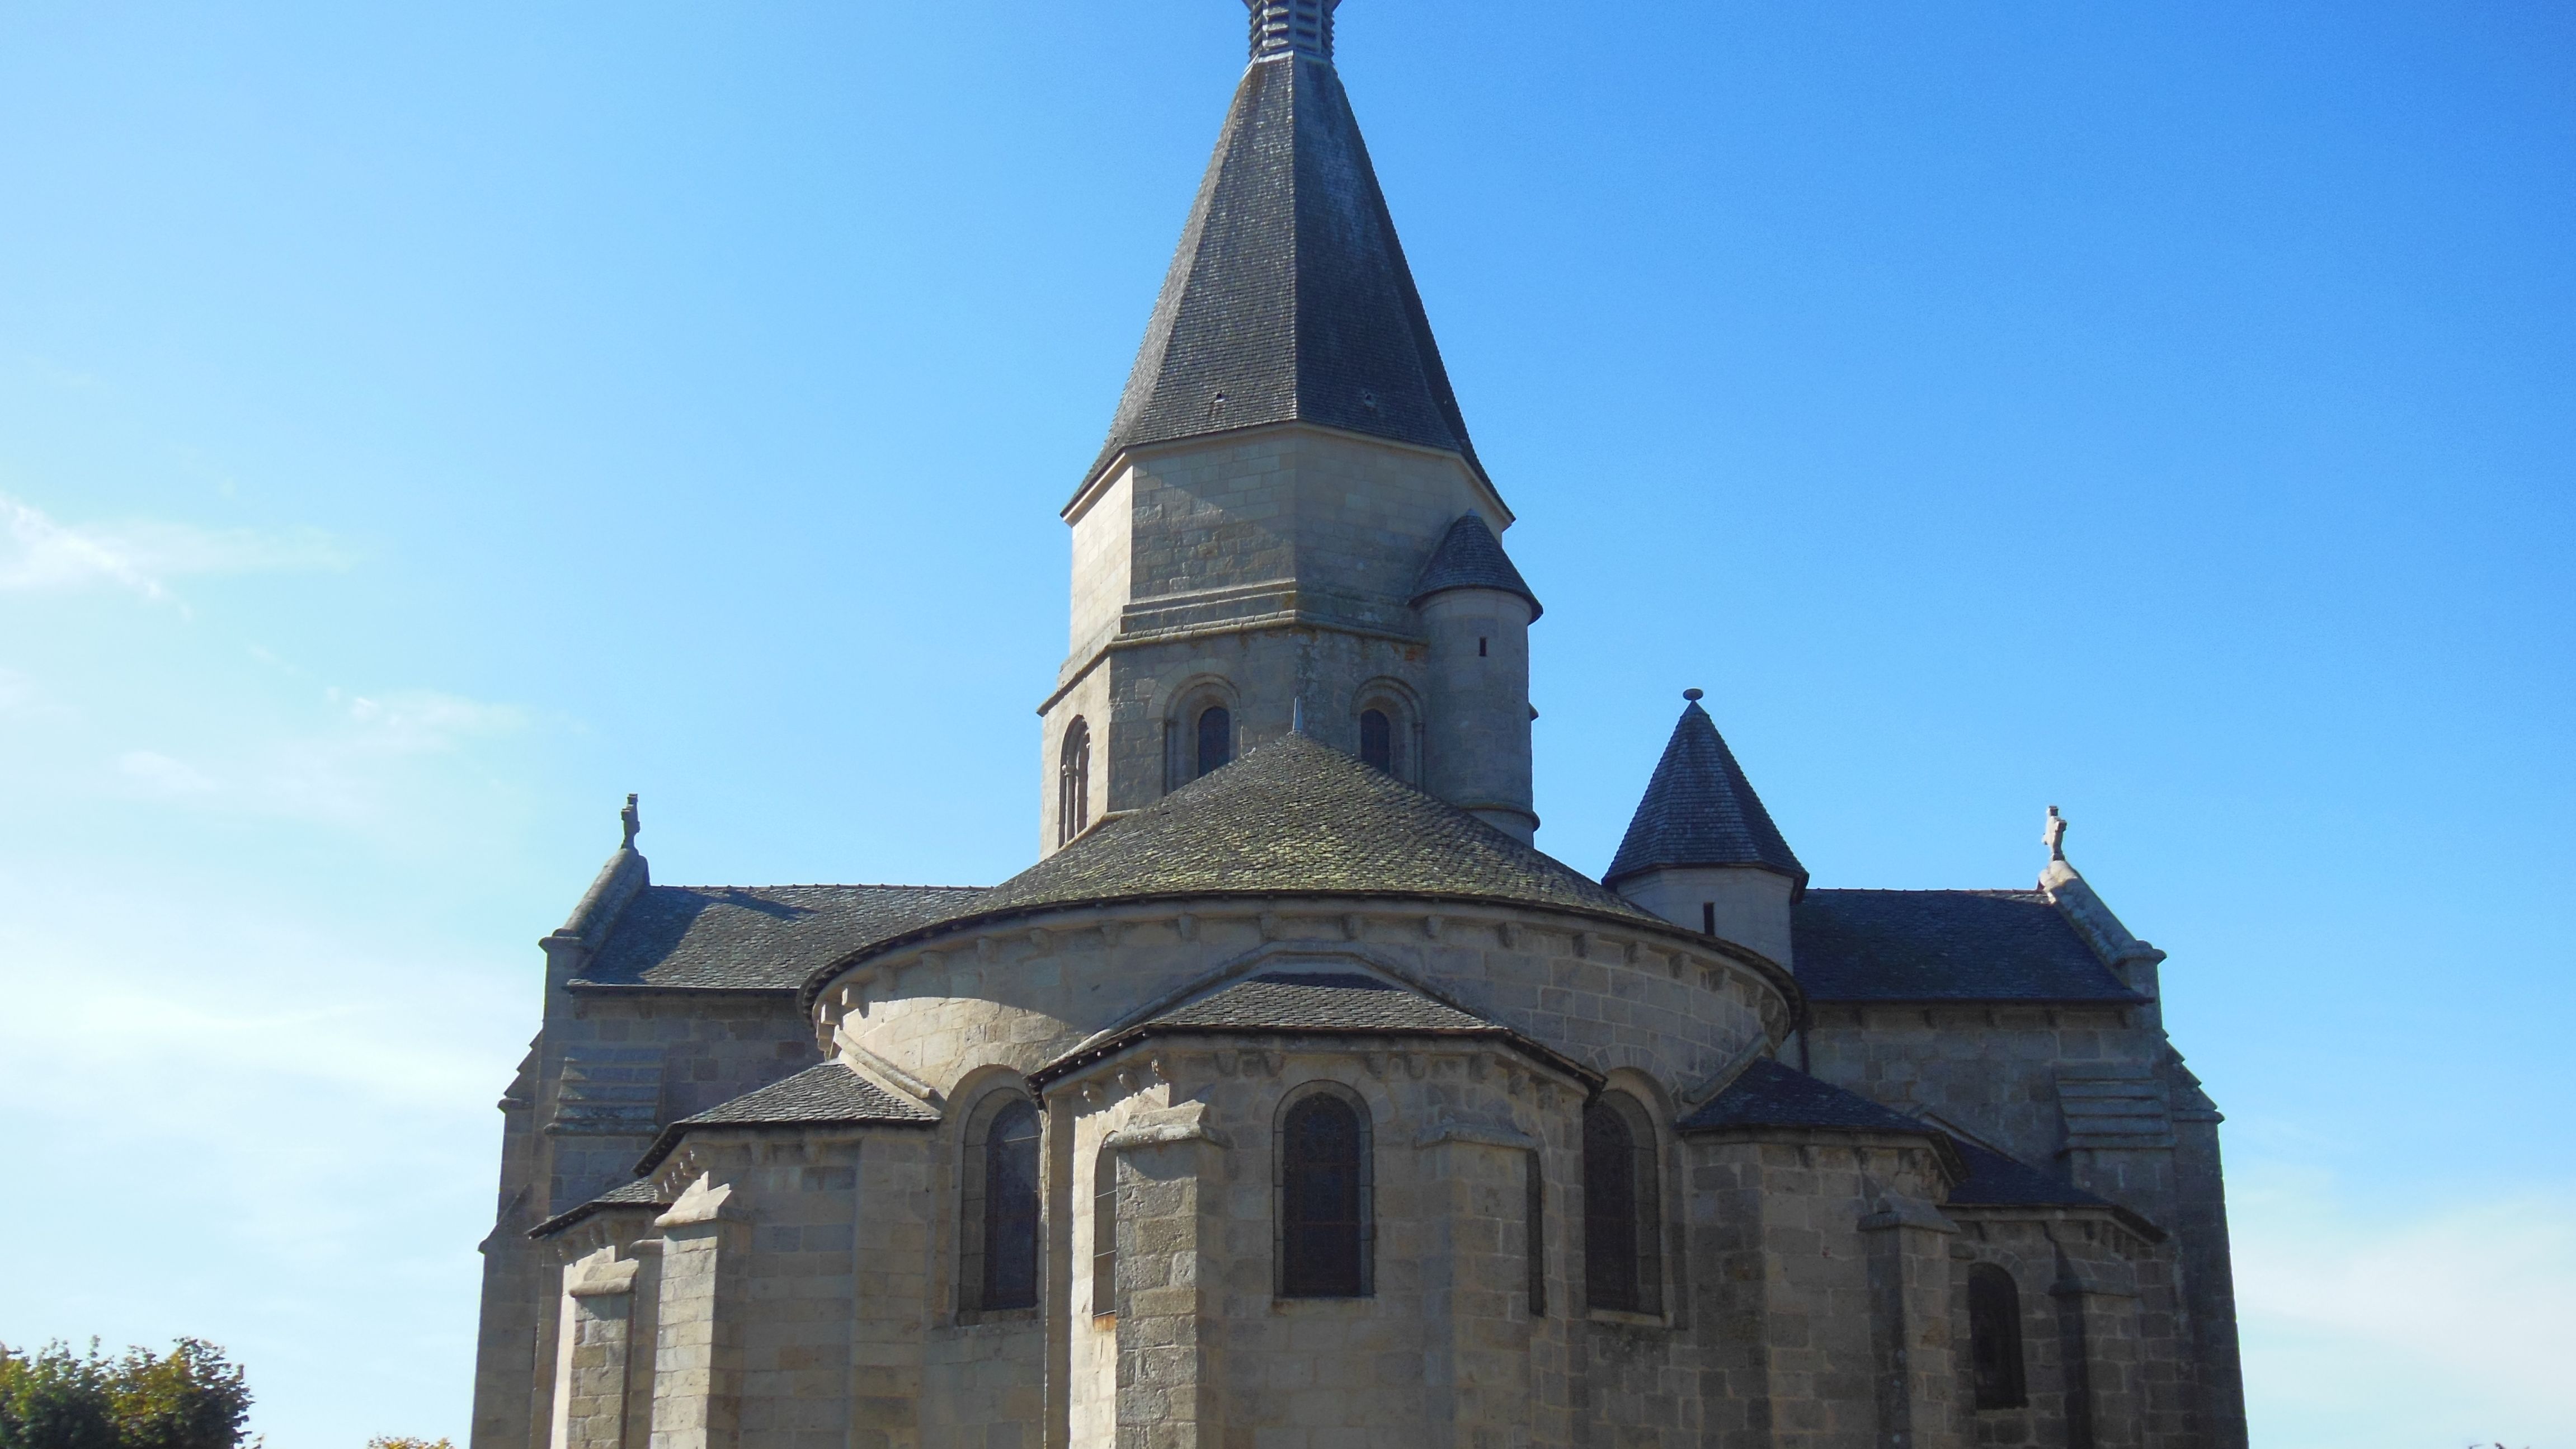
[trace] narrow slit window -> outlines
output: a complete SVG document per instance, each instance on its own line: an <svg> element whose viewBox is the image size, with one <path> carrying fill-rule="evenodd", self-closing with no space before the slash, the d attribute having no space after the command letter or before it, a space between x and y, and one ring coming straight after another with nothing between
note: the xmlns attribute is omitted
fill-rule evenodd
<svg viewBox="0 0 2576 1449"><path fill-rule="evenodd" d="M992 1114L980 1146L980 1223L975 1224L981 1247L977 1307L986 1310L1035 1308L1038 1300L1040 1217L1040 1123L1035 1107L1025 1099L1014 1099Z"/></svg>
<svg viewBox="0 0 2576 1449"><path fill-rule="evenodd" d="M1969 1272L1969 1318L1975 1408L1979 1410L2018 1408L2027 1404L2018 1292L2010 1272L1991 1264L1977 1264Z"/></svg>
<svg viewBox="0 0 2576 1449"><path fill-rule="evenodd" d="M1480 636L1479 641L1479 657L1488 657L1488 638Z"/></svg>
<svg viewBox="0 0 2576 1449"><path fill-rule="evenodd" d="M1583 1115L1585 1276L1588 1308L1647 1314L1661 1313L1661 1286L1659 1193L1652 1128L1642 1109L1621 1093L1607 1093L1586 1108Z"/></svg>
<svg viewBox="0 0 2576 1449"><path fill-rule="evenodd" d="M1114 1149L1104 1146L1095 1158L1092 1222L1092 1310L1095 1316L1110 1316L1116 1312L1116 1283L1118 1220L1117 1156Z"/></svg>
<svg viewBox="0 0 2576 1449"><path fill-rule="evenodd" d="M1370 1295L1368 1129L1360 1110L1337 1095L1318 1091L1293 1105L1282 1124L1279 1295L1290 1298L1356 1298Z"/></svg>
<svg viewBox="0 0 2576 1449"><path fill-rule="evenodd" d="M1704 934L1712 936L1716 935L1715 907L1713 902L1704 902L1702 906L1702 929Z"/></svg>
<svg viewBox="0 0 2576 1449"><path fill-rule="evenodd" d="M1199 714L1196 727L1197 760L1194 777L1203 776L1230 763L1232 756L1232 731L1230 711L1225 706L1211 706Z"/></svg>
<svg viewBox="0 0 2576 1449"><path fill-rule="evenodd" d="M1360 714L1360 757L1364 763L1391 773L1393 769L1393 728L1389 717L1380 709L1368 709Z"/></svg>
<svg viewBox="0 0 2576 1449"><path fill-rule="evenodd" d="M1547 1313L1544 1193L1544 1179L1541 1153L1532 1150L1524 1158L1525 1187L1524 1200L1526 1293L1529 1317L1543 1318Z"/></svg>

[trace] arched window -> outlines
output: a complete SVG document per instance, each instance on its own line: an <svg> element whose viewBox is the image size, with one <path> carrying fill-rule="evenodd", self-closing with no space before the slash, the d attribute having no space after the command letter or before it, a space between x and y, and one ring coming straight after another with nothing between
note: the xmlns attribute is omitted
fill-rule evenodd
<svg viewBox="0 0 2576 1449"><path fill-rule="evenodd" d="M1067 843L1089 826L1088 781L1091 765L1090 737L1086 721L1078 717L1067 727L1062 745L1059 776L1059 845Z"/></svg>
<svg viewBox="0 0 2576 1449"><path fill-rule="evenodd" d="M1970 1267L1968 1285L1970 1346L1974 1383L1974 1405L1980 1410L2024 1407L2026 1403L2024 1360L2017 1286L2007 1270L1988 1263Z"/></svg>
<svg viewBox="0 0 2576 1449"><path fill-rule="evenodd" d="M1279 1226L1279 1294L1283 1297L1349 1298L1370 1296L1371 1287L1372 1214L1368 1123L1359 1105L1332 1091L1315 1091L1292 1104L1281 1124Z"/></svg>
<svg viewBox="0 0 2576 1449"><path fill-rule="evenodd" d="M1387 714L1379 709L1367 709L1359 716L1360 756L1363 762L1382 771L1392 772L1394 767L1394 745L1392 724Z"/></svg>
<svg viewBox="0 0 2576 1449"><path fill-rule="evenodd" d="M1233 738L1230 711L1222 705L1213 705L1201 712L1196 723L1196 766L1192 778L1202 776L1231 763Z"/></svg>
<svg viewBox="0 0 2576 1449"><path fill-rule="evenodd" d="M1038 1304L1040 1239L1040 1120L1034 1104L1016 1093L996 1093L977 1114L981 1125L967 1143L961 1262L961 1306L984 1311L1032 1308Z"/></svg>
<svg viewBox="0 0 2576 1449"><path fill-rule="evenodd" d="M1092 1310L1095 1316L1112 1315L1116 1310L1116 1279L1118 1223L1118 1159L1115 1149L1104 1145L1096 1156L1094 1166L1092 1224Z"/></svg>
<svg viewBox="0 0 2576 1449"><path fill-rule="evenodd" d="M1604 1094L1586 1107L1583 1116L1584 1225L1587 1301L1590 1308L1652 1314L1661 1312L1661 1285L1659 1188L1652 1121L1632 1099L1615 1092Z"/></svg>

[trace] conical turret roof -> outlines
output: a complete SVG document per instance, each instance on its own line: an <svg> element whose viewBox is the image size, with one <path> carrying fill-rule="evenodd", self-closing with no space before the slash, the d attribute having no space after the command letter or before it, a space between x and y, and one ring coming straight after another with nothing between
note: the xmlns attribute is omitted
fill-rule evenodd
<svg viewBox="0 0 2576 1449"><path fill-rule="evenodd" d="M1604 881L1609 884L1653 869L1719 866L1754 866L1791 876L1803 887L1806 874L1693 691Z"/></svg>
<svg viewBox="0 0 2576 1449"><path fill-rule="evenodd" d="M1106 442L1085 483L1127 448L1297 419L1459 454L1483 476L1342 83L1326 52L1282 48L1260 53L1243 77L1185 228Z"/></svg>
<svg viewBox="0 0 2576 1449"><path fill-rule="evenodd" d="M1428 596L1451 589L1484 588L1515 594L1529 602L1533 623L1544 610L1505 551L1501 541L1478 513L1470 510L1456 521L1430 556L1416 581L1411 601L1417 604Z"/></svg>

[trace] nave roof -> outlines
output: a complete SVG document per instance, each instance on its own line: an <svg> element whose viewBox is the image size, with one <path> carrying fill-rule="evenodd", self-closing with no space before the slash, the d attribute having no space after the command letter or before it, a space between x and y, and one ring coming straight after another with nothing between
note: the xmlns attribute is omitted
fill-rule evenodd
<svg viewBox="0 0 2576 1449"><path fill-rule="evenodd" d="M1981 1001L2119 1005L2145 1000L2118 979L2045 894L2035 891L1810 889L1791 910L1795 971L1810 1000L1820 1003Z"/></svg>
<svg viewBox="0 0 2576 1449"><path fill-rule="evenodd" d="M981 888L886 885L795 885L771 887L645 886L620 912L604 944L573 984L589 986L716 990L795 990L817 968L858 946L949 915L982 893Z"/></svg>

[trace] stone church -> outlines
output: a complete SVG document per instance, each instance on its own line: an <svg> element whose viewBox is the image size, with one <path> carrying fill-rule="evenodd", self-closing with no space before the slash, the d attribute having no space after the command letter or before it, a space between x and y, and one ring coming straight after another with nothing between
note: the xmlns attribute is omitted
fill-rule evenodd
<svg viewBox="0 0 2576 1449"><path fill-rule="evenodd" d="M995 887L659 885L636 847L637 821L545 951L542 1028L504 1099L498 1221L486 1242L472 1449L1336 1449L1340 1446L2231 1449L2245 1440L2216 1112L2162 1029L2159 963L2068 862L2055 810L2026 889L1818 889L1692 689L1616 855L1596 880L1536 849L1527 640L1541 603L1501 542L1515 518L1473 447L1332 57L1333 0L1252 0L1251 54L1104 444L1071 491L1070 651L1040 700L1037 863Z"/></svg>

